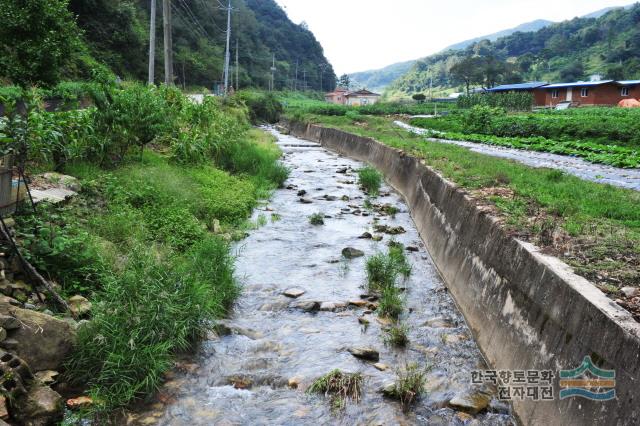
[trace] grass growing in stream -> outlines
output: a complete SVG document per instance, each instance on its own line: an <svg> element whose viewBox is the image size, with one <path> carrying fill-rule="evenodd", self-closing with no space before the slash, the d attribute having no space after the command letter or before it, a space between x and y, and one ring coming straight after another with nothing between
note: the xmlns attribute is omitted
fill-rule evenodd
<svg viewBox="0 0 640 426"><path fill-rule="evenodd" d="M385 343L392 346L403 347L407 346L409 342L408 334L408 326L401 324L394 324L384 330L385 334L384 339Z"/></svg>
<svg viewBox="0 0 640 426"><path fill-rule="evenodd" d="M620 298L619 288L629 285L640 286L640 192L586 181L554 170L533 168L508 160L471 152L464 147L427 141L422 137L398 128L387 118L362 116L358 118L305 115L305 120L340 129L356 134L374 138L386 144L421 158L444 176L466 190L475 198L494 207L510 233L519 238L536 244L548 252L561 258L574 267L577 273L596 283L604 291Z"/></svg>
<svg viewBox="0 0 640 426"><path fill-rule="evenodd" d="M397 243L392 242L386 253L378 253L366 259L366 270L368 286L369 291L380 295L377 311L379 315L391 318L396 319L401 315L404 309L404 302L401 291L396 285L398 280L401 276L405 278L409 276L411 272L411 267L403 251L403 247Z"/></svg>
<svg viewBox="0 0 640 426"><path fill-rule="evenodd" d="M320 213L315 213L310 216L309 217L309 223L312 225L318 226L320 225L324 225L324 214Z"/></svg>
<svg viewBox="0 0 640 426"><path fill-rule="evenodd" d="M385 389L385 396L398 400L406 411L420 396L424 392L426 371L425 369L420 369L418 365L414 363L405 366L404 370L399 368L396 372L397 377L395 383L391 386Z"/></svg>
<svg viewBox="0 0 640 426"><path fill-rule="evenodd" d="M381 173L374 168L368 166L358 170L358 181L361 186L366 190L368 194L372 196L376 196L380 189L382 182L382 177Z"/></svg>
<svg viewBox="0 0 640 426"><path fill-rule="evenodd" d="M363 376L359 373L346 373L337 369L315 380L312 385L308 388L307 393L323 394L330 399L331 406L333 410L341 410L345 408L347 400L351 400L357 403L360 401L362 393Z"/></svg>

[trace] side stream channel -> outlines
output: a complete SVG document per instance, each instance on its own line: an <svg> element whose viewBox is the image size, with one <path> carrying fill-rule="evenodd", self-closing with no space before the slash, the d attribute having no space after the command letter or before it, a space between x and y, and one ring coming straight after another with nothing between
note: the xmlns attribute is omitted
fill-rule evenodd
<svg viewBox="0 0 640 426"><path fill-rule="evenodd" d="M503 425L516 424L507 405L495 400L495 390L471 386L471 371L487 368L471 335L422 243L403 199L389 187L383 186L380 196L370 201L375 205L389 204L400 210L393 218L377 208L367 210L364 206L366 196L358 186L356 171L364 165L330 152L316 144L273 131L284 154L283 163L292 170L286 188L275 192L269 206L253 215L256 221L263 214L268 221L238 245L237 271L244 289L231 318L218 327L220 337L212 336L204 342L197 356L182 367L163 388L153 410L139 417L140 423L170 425L321 425L476 424ZM376 313L348 302L361 300L366 291L365 257L385 251L392 238L415 251L405 251L412 266L412 275L401 284L406 300L403 321L409 328L409 344L405 350L385 345L383 326ZM303 392L314 380L335 369L350 372L361 372L365 377L362 399L358 404L348 400L345 411L332 412L328 399ZM410 410L404 413L399 403L385 398L379 392L380 387L396 380L395 370L413 362L428 367L426 393ZM385 372L351 355L348 348L367 345L379 351L381 362L389 367ZM403 228L407 232L392 236L374 232L374 224ZM341 252L346 246L364 251L365 256L349 260L342 257ZM324 226L312 226L307 217L319 212L325 215ZM306 292L296 299L284 296L283 291L298 287ZM360 238L365 231L383 237L382 241ZM360 316L368 319L370 326L364 327L359 321Z"/></svg>

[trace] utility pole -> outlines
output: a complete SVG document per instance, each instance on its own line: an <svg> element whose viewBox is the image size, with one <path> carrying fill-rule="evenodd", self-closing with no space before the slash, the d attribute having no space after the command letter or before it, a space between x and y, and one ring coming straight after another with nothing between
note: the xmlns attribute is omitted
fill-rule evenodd
<svg viewBox="0 0 640 426"><path fill-rule="evenodd" d="M170 0L163 0L163 17L164 39L164 49L165 71L165 85L173 85L173 66L172 43L172 22Z"/></svg>
<svg viewBox="0 0 640 426"><path fill-rule="evenodd" d="M230 55L230 47L231 25L231 0L228 0L227 15L227 20L226 43L225 63L224 80L224 87L225 95L229 94L228 93L229 85L229 77Z"/></svg>
<svg viewBox="0 0 640 426"><path fill-rule="evenodd" d="M320 90L323 91L324 91L323 80L323 74L326 69L328 65L329 64L319 64L320 72Z"/></svg>
<svg viewBox="0 0 640 426"><path fill-rule="evenodd" d="M297 58L296 63L295 73L294 86L294 91L297 91L298 75L299 60Z"/></svg>
<svg viewBox="0 0 640 426"><path fill-rule="evenodd" d="M236 81L235 89L237 92L240 88L239 83L239 42L237 38L236 40L236 50L235 61Z"/></svg>
<svg viewBox="0 0 640 426"><path fill-rule="evenodd" d="M150 28L150 37L149 56L148 79L148 84L153 86L155 79L155 56L156 34L156 0L151 0Z"/></svg>
<svg viewBox="0 0 640 426"><path fill-rule="evenodd" d="M275 88L275 84L274 86L275 80L275 73L276 69L275 64L275 54L273 54L273 61L271 69L271 76L270 91L273 91Z"/></svg>

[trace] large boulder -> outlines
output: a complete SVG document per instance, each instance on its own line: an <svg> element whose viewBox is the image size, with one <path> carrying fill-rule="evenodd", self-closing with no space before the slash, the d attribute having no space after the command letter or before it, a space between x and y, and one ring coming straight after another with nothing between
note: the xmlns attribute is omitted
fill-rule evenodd
<svg viewBox="0 0 640 426"><path fill-rule="evenodd" d="M56 424L62 419L64 407L63 399L57 392L53 391L50 387L42 385L34 385L26 395L17 399L12 405L12 413L16 419L26 426L44 426Z"/></svg>
<svg viewBox="0 0 640 426"><path fill-rule="evenodd" d="M14 316L20 323L20 327L9 332L11 341L15 343L11 349L16 355L25 361L34 372L45 370L58 370L67 356L72 350L76 334L75 329L68 323L45 314L38 312L19 308L6 304L0 304L0 314Z"/></svg>

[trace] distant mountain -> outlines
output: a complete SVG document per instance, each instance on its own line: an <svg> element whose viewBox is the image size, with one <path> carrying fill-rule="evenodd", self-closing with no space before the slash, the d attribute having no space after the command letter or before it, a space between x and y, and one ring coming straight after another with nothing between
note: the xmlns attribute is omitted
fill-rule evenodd
<svg viewBox="0 0 640 426"><path fill-rule="evenodd" d="M525 81L575 81L587 79L594 74L617 80L640 78L640 2L629 6L602 10L583 17L547 25L536 31L517 31L492 41L482 39L458 50L446 50L417 61L407 73L388 86L386 90L391 97L402 97L427 90L432 79L434 88L460 91L465 79L470 80L472 85L488 87L498 84ZM462 61L470 61L473 65L464 65L462 69L456 65L468 63Z"/></svg>
<svg viewBox="0 0 640 426"><path fill-rule="evenodd" d="M525 23L516 27L491 34L475 38L451 45L442 50L462 50L475 43L484 40L494 41L502 37L508 36L517 32L532 32L537 31L554 23L553 21L540 19Z"/></svg>
<svg viewBox="0 0 640 426"><path fill-rule="evenodd" d="M380 69L360 72L350 74L350 76L353 86L358 88L363 87L375 91L381 91L395 80L408 72L416 61L412 60L410 61L396 63Z"/></svg>

